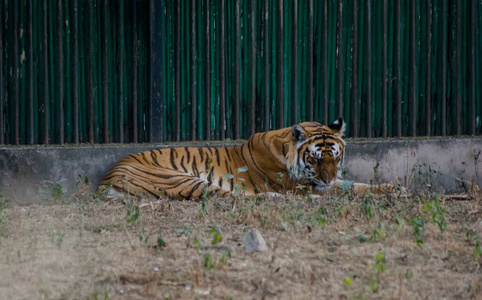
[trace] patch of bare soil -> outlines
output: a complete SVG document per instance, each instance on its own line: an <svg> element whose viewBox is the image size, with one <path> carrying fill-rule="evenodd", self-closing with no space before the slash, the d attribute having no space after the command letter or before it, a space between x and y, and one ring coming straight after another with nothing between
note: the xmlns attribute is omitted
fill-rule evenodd
<svg viewBox="0 0 482 300"><path fill-rule="evenodd" d="M413 197L367 195L360 198L347 195L313 199L290 196L275 198L270 197L222 199L213 198L200 202L162 200L154 201L131 199L128 205L121 203L99 203L88 197L75 197L66 201L20 207L10 204L0 205L0 295L5 299L215 299L262 298L283 299L334 298L407 299L476 298L482 295L481 267L482 261L482 207L481 196L441 199L436 195L421 195ZM265 252L246 253L243 243L243 234L256 227L265 239L269 249Z"/></svg>

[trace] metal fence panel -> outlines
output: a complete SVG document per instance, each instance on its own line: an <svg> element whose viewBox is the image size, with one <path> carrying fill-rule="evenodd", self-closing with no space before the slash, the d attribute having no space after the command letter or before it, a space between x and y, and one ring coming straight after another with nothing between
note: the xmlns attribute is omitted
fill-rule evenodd
<svg viewBox="0 0 482 300"><path fill-rule="evenodd" d="M246 138L254 132L278 128L313 119L325 123L342 115L349 124L347 135L354 137L418 136L482 134L482 38L482 2L474 0L389 1L333 0L316 1L288 0L126 0L58 0L28 1L0 0L0 144L127 143Z"/></svg>

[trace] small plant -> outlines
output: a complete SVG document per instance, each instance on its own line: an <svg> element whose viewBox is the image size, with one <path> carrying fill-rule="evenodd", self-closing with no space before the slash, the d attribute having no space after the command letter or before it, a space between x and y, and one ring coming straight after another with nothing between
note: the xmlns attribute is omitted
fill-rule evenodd
<svg viewBox="0 0 482 300"><path fill-rule="evenodd" d="M99 193L97 195L98 198L101 198L97 201L100 202L101 202L100 199L104 199L108 198L108 196L109 192L113 186L113 184L112 182L108 182L108 184L104 185L102 185L99 189Z"/></svg>
<svg viewBox="0 0 482 300"><path fill-rule="evenodd" d="M411 218L410 217L409 224L413 226L413 233L415 237L416 244L420 247L423 243L423 237L424 227L425 221L422 216L415 216Z"/></svg>
<svg viewBox="0 0 482 300"><path fill-rule="evenodd" d="M480 257L482 254L482 248L480 244L480 242L478 239L475 243L474 256L476 258Z"/></svg>
<svg viewBox="0 0 482 300"><path fill-rule="evenodd" d="M206 197L203 196L202 200L201 201L201 205L200 210L199 217L202 218L208 215L208 213L206 207ZM205 190L206 192L206 189Z"/></svg>
<svg viewBox="0 0 482 300"><path fill-rule="evenodd" d="M60 179L60 180L56 182L52 181L44 180L44 183L48 186L44 188L39 188L39 193L42 194L46 195L49 197L51 197L56 200L61 200L66 192L68 191L63 187L62 182L66 181L66 179Z"/></svg>
<svg viewBox="0 0 482 300"><path fill-rule="evenodd" d="M218 265L220 266L218 267L223 267L228 266L229 259L231 259L231 254L232 252L230 248L228 246L225 250L224 248L223 255L221 257Z"/></svg>
<svg viewBox="0 0 482 300"><path fill-rule="evenodd" d="M156 244L158 248L162 248L166 247L166 243L162 235L158 235L157 238L157 242Z"/></svg>
<svg viewBox="0 0 482 300"><path fill-rule="evenodd" d="M445 208L441 205L439 200L438 198L431 201L427 201L425 202L424 211L430 214L430 217L433 222L438 225L439 228L441 232L445 231L446 227L447 229L447 224L445 218L446 212Z"/></svg>
<svg viewBox="0 0 482 300"><path fill-rule="evenodd" d="M385 237L386 236L386 232L385 227L383 223L380 223L378 227L378 228L375 229L372 234L372 238L374 241L378 241L380 239Z"/></svg>
<svg viewBox="0 0 482 300"><path fill-rule="evenodd" d="M221 242L222 240L222 233L220 229L216 226L213 225L210 230L209 232L214 235L213 236L211 243L213 245L215 245Z"/></svg>
<svg viewBox="0 0 482 300"><path fill-rule="evenodd" d="M340 187L345 193L345 194L353 187L354 183L354 181L346 180L344 180L342 184L341 183Z"/></svg>
<svg viewBox="0 0 482 300"><path fill-rule="evenodd" d="M387 265L386 259L383 253L379 252L375 254L375 259L373 267L376 272L376 276L370 276L369 279L370 287L373 293L376 293L378 290L378 285L380 282L380 277L381 273L385 272Z"/></svg>
<svg viewBox="0 0 482 300"><path fill-rule="evenodd" d="M277 182L281 185L283 186L283 190L286 190L284 185L284 181L283 179L285 175L285 173L279 172L277 174Z"/></svg>
<svg viewBox="0 0 482 300"><path fill-rule="evenodd" d="M345 277L344 283L345 287L348 287L352 285L353 281L351 277L347 277L346 279Z"/></svg>
<svg viewBox="0 0 482 300"><path fill-rule="evenodd" d="M89 296L88 300L108 300L110 299L107 288L106 289L105 287L103 292L96 288Z"/></svg>
<svg viewBox="0 0 482 300"><path fill-rule="evenodd" d="M373 168L374 173L374 177L373 180L370 180L370 184L377 184L379 181L379 175L378 170L380 165L378 161L377 161L375 166Z"/></svg>
<svg viewBox="0 0 482 300"><path fill-rule="evenodd" d="M386 269L387 266L386 259L382 252L378 252L375 256L375 263L374 263L377 273L383 273Z"/></svg>
<svg viewBox="0 0 482 300"><path fill-rule="evenodd" d="M370 193L368 193L364 195L363 206L363 211L366 217L368 218L372 217L373 213L373 203L372 194Z"/></svg>
<svg viewBox="0 0 482 300"><path fill-rule="evenodd" d="M139 235L139 241L141 242L145 242L143 243L147 244L149 240L149 235L145 235L145 237L141 232Z"/></svg>
<svg viewBox="0 0 482 300"><path fill-rule="evenodd" d="M140 217L140 210L139 206L132 207L131 201L130 203L129 200L126 204L127 222L128 223L132 224L137 223Z"/></svg>
<svg viewBox="0 0 482 300"><path fill-rule="evenodd" d="M182 228L177 230L178 235L179 234L188 236L191 235L191 232L188 226L186 225Z"/></svg>
<svg viewBox="0 0 482 300"><path fill-rule="evenodd" d="M203 266L208 269L212 269L215 268L215 264L210 254L209 253L205 253L203 257Z"/></svg>
<svg viewBox="0 0 482 300"><path fill-rule="evenodd" d="M318 226L321 227L327 223L327 211L325 207L324 206L320 206L316 212L314 218L317 223Z"/></svg>
<svg viewBox="0 0 482 300"><path fill-rule="evenodd" d="M224 175L225 178L229 180L234 180L234 189L233 194L236 198L236 196L241 196L246 191L247 187L245 183L244 184L245 179L239 177L239 174L242 173L246 172L249 168L246 166L244 166L237 169L237 173L236 175L230 174L228 173ZM238 181L241 181L241 184L238 183Z"/></svg>

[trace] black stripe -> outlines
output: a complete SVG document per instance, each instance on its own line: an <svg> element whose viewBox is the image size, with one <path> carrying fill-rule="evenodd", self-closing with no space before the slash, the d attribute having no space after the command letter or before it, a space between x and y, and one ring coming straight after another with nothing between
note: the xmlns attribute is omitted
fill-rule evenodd
<svg viewBox="0 0 482 300"><path fill-rule="evenodd" d="M201 163L204 159L203 148L201 147L198 148L198 150L200 155Z"/></svg>
<svg viewBox="0 0 482 300"><path fill-rule="evenodd" d="M199 177L199 172L197 168L196 158L197 157L193 156L193 162L191 166L192 171L195 176L198 177Z"/></svg>
<svg viewBox="0 0 482 300"><path fill-rule="evenodd" d="M138 154L135 154L127 156L130 157L137 161L139 164L144 165L144 163L136 157Z"/></svg>
<svg viewBox="0 0 482 300"><path fill-rule="evenodd" d="M175 175L163 174L155 173L148 171L144 169L140 169L135 167L135 166L130 165L128 167L142 173L158 178L167 179L171 179L176 177L185 176L184 174ZM118 171L124 174L135 174L130 171L132 170L122 169L122 165L121 167L117 168L116 167L116 172L119 168L120 170Z"/></svg>
<svg viewBox="0 0 482 300"><path fill-rule="evenodd" d="M159 167L161 167L159 163L157 157L157 153L156 155L155 151L151 151L150 154L151 154L151 158L155 165Z"/></svg>
<svg viewBox="0 0 482 300"><path fill-rule="evenodd" d="M227 147L224 147L225 150L227 155L228 160L231 161L230 155Z"/></svg>
<svg viewBox="0 0 482 300"><path fill-rule="evenodd" d="M212 167L209 171L209 173L207 179L210 185L211 183L212 185L213 171L214 167Z"/></svg>
<svg viewBox="0 0 482 300"><path fill-rule="evenodd" d="M180 164L183 169L187 174L188 172L184 165L184 155L181 159Z"/></svg>
<svg viewBox="0 0 482 300"><path fill-rule="evenodd" d="M190 158L190 152L188 147L185 147L185 149L187 156L187 162L185 163L189 164Z"/></svg>
<svg viewBox="0 0 482 300"><path fill-rule="evenodd" d="M135 183L130 181L129 183L139 188L140 188L146 192L152 195L157 198L160 196L160 192L159 194L156 194L145 188L144 186L136 184ZM135 196L135 194L130 193L126 191L123 189L121 189L125 191L124 192L125 192L131 195Z"/></svg>
<svg viewBox="0 0 482 300"><path fill-rule="evenodd" d="M219 165L220 167L220 158L218 148L214 148L215 150L215 154L218 167Z"/></svg>
<svg viewBox="0 0 482 300"><path fill-rule="evenodd" d="M197 190L198 187L200 187L198 186L204 182L200 181L199 183L194 186L191 190L190 195L189 193L188 197L190 200L195 190Z"/></svg>
<svg viewBox="0 0 482 300"><path fill-rule="evenodd" d="M174 154L175 150L173 149L171 149L170 154L170 162L172 167L176 170L178 170L178 167L176 166L174 158Z"/></svg>

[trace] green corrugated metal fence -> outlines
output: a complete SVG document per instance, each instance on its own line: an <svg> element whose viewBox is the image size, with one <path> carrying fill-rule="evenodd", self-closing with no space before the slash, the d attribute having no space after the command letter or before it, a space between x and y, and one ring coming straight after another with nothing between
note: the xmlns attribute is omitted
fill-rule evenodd
<svg viewBox="0 0 482 300"><path fill-rule="evenodd" d="M286 126L312 119L326 123L342 115L348 123L348 136L392 136L481 134L482 50L482 1L441 0L421 1L410 0L378 1L247 0L133 1L70 0L26 1L0 0L1 67L0 78L0 144L76 143L133 142L246 138L252 133Z"/></svg>

